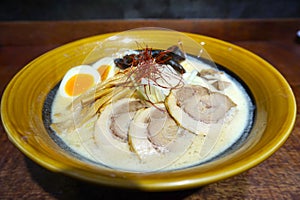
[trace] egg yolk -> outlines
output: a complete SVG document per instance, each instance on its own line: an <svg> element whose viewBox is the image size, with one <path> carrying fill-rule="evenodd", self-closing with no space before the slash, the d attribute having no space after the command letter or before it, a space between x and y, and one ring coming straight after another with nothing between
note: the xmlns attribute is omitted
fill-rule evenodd
<svg viewBox="0 0 300 200"><path fill-rule="evenodd" d="M100 75L101 75L101 80L103 81L104 79L105 81L108 75L110 70L111 70L111 66L109 65L101 65L97 70Z"/></svg>
<svg viewBox="0 0 300 200"><path fill-rule="evenodd" d="M73 76L67 81L67 82L65 86L65 90L68 95L71 96L76 96L86 91L93 86L94 82L94 78L92 75L86 74L77 74Z"/></svg>

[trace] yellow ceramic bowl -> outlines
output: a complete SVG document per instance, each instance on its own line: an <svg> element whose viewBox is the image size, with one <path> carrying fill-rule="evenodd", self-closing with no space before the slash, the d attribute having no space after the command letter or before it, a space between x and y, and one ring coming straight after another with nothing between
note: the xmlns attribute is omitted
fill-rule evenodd
<svg viewBox="0 0 300 200"><path fill-rule="evenodd" d="M106 34L84 39L67 44L48 52L34 60L21 70L12 80L7 87L3 95L1 105L1 114L3 123L9 138L23 153L39 164L52 171L66 174L81 179L110 186L155 191L182 189L200 186L224 179L240 173L258 164L267 158L279 148L288 137L294 125L296 114L296 103L291 89L285 79L268 63L256 55L244 49L229 43L208 37L187 33L185 34L202 44L215 62L227 68L238 76L249 87L256 104L255 122L249 136L241 147L230 154L206 164L173 171L163 172L142 173L124 172L95 165L81 161L58 146L51 138L44 125L42 115L44 102L48 94L54 86L58 84L68 69L79 64L93 62L101 53L98 47L101 41L115 34ZM150 34L151 30L133 32L134 38L155 47L159 47L167 41L177 36L170 32L166 33L162 30L156 30L160 34Z"/></svg>

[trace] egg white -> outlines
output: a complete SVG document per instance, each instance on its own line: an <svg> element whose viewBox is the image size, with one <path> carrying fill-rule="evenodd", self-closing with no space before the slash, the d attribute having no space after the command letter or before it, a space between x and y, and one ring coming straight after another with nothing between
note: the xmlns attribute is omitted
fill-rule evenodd
<svg viewBox="0 0 300 200"><path fill-rule="evenodd" d="M74 76L78 74L87 74L92 76L93 78L93 85L95 85L101 81L101 77L97 70L92 67L88 65L80 65L72 68L68 71L67 72L63 78L59 88L59 94L64 97L69 98L75 97L76 96L71 96L65 91L65 87L68 81Z"/></svg>
<svg viewBox="0 0 300 200"><path fill-rule="evenodd" d="M103 58L102 58L91 65L94 69L98 70L101 66L105 65L109 65L110 67L110 69L106 78L107 79L113 77L115 74L115 70L116 68L114 63L114 59L111 57L105 57Z"/></svg>

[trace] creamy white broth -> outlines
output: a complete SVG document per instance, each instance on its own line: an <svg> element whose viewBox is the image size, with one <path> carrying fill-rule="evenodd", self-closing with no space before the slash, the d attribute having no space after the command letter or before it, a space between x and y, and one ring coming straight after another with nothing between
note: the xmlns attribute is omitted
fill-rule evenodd
<svg viewBox="0 0 300 200"><path fill-rule="evenodd" d="M101 122L97 121L100 116L96 116L85 123L85 125L70 132L66 130L56 135L62 139L64 143L77 153L87 159L100 164L110 167L128 171L147 171L168 170L182 168L206 162L222 154L238 141L249 130L252 123L253 113L253 106L250 98L246 91L240 83L224 72L218 74L218 79L231 83L224 91L217 90L212 84L210 80L203 79L193 75L195 67L200 71L204 69L217 69L193 57L189 57L182 64L187 71L183 76L186 82L195 85L200 85L209 89L210 91L224 94L229 97L236 104L235 108L230 110L221 124L210 126L210 129L206 135L189 133L191 136L187 138L190 142L185 149L176 154L168 151L168 156L158 155L145 160L142 160L124 144L117 147L121 149L116 151L116 145L107 146L99 145L95 140L95 123L97 128ZM72 102L72 99L62 97L58 92L53 102L51 116L53 123L60 121L66 116L73 114L65 108Z"/></svg>

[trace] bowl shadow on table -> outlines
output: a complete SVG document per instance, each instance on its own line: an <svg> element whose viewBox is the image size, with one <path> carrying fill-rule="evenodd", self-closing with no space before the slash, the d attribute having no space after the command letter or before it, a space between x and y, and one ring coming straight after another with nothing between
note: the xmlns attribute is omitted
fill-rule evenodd
<svg viewBox="0 0 300 200"><path fill-rule="evenodd" d="M166 192L146 192L135 190L130 190L108 187L87 182L76 179L59 173L55 173L43 168L27 158L25 158L25 162L32 179L36 183L46 192L47 192L46 197L48 195L57 199L127 199L132 196L137 197L144 200L147 199L175 199L183 199L188 196L196 192L200 188L186 190Z"/></svg>

